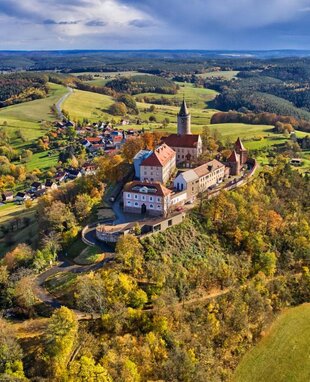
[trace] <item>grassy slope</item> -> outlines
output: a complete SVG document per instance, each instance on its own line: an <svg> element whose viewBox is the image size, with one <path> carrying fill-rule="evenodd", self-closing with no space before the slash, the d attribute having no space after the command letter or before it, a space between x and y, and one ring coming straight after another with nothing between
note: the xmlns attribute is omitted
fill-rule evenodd
<svg viewBox="0 0 310 382"><path fill-rule="evenodd" d="M12 137L13 137L16 130L20 129L28 140L33 140L44 134L44 130L40 127L40 121L53 121L55 118L51 112L50 107L54 104L67 92L66 88L60 85L53 84L49 84L50 88L50 95L46 98L37 100L15 105L0 109L0 124L1 126L5 120L9 124L5 128ZM12 141L13 145L19 147L23 145L20 141Z"/></svg>
<svg viewBox="0 0 310 382"><path fill-rule="evenodd" d="M76 120L86 118L92 121L97 121L100 119L111 119L111 116L108 115L107 110L114 101L111 97L95 93L85 91L75 90L74 89L74 93L65 101L63 105L63 109L69 112L71 119Z"/></svg>
<svg viewBox="0 0 310 382"><path fill-rule="evenodd" d="M305 304L298 307L290 309L281 314L269 330L267 334L258 344L254 349L245 355L235 373L234 382L308 382L310 379L310 350L309 346L310 330L310 304Z"/></svg>

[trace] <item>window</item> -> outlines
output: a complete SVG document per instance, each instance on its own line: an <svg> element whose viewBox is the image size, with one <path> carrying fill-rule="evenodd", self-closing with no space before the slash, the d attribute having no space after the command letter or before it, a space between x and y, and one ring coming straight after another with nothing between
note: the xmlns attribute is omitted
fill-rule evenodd
<svg viewBox="0 0 310 382"><path fill-rule="evenodd" d="M135 202L135 206L139 206L139 203L137 202Z"/></svg>
<svg viewBox="0 0 310 382"><path fill-rule="evenodd" d="M145 201L146 199L146 198L143 194L142 196L142 200Z"/></svg>
<svg viewBox="0 0 310 382"><path fill-rule="evenodd" d="M137 199L138 199L138 195L134 195L134 198Z"/></svg>
<svg viewBox="0 0 310 382"><path fill-rule="evenodd" d="M130 198L131 196L130 192L129 194L128 192L127 197Z"/></svg>
<svg viewBox="0 0 310 382"><path fill-rule="evenodd" d="M157 202L160 202L162 200L159 198L157 198Z"/></svg>
<svg viewBox="0 0 310 382"><path fill-rule="evenodd" d="M148 199L151 201L153 201L153 197L152 196Z"/></svg>
<svg viewBox="0 0 310 382"><path fill-rule="evenodd" d="M168 225L169 227L172 226L172 219L170 220L168 220Z"/></svg>
<svg viewBox="0 0 310 382"><path fill-rule="evenodd" d="M153 209L154 208L153 204L150 204L150 209Z"/></svg>
<svg viewBox="0 0 310 382"><path fill-rule="evenodd" d="M157 209L160 209L161 211L161 205L157 205Z"/></svg>
<svg viewBox="0 0 310 382"><path fill-rule="evenodd" d="M131 201L127 201L127 205L130 206L131 205Z"/></svg>

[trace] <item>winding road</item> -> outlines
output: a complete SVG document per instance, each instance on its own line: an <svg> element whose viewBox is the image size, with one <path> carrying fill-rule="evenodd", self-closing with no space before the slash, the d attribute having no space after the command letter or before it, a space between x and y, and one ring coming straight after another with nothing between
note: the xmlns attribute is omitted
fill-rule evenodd
<svg viewBox="0 0 310 382"><path fill-rule="evenodd" d="M64 96L60 98L58 102L55 104L59 119L64 119L64 116L62 112L62 106L63 104L69 97L73 92L74 91L71 87L67 87L68 91Z"/></svg>

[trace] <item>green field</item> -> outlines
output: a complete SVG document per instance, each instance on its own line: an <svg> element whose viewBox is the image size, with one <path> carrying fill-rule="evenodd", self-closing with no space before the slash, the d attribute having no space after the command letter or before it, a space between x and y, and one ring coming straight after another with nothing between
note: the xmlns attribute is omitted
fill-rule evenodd
<svg viewBox="0 0 310 382"><path fill-rule="evenodd" d="M50 108L54 104L65 94L67 93L67 89L63 86L49 83L50 91L50 95L46 98L32 101L10 106L0 109L0 125L3 125L3 122L7 122L6 130L13 139L13 146L23 146L22 142L18 140L14 140L15 131L20 129L28 141L33 140L43 135L45 130L41 127L41 121L51 121L55 120L55 116L51 112Z"/></svg>
<svg viewBox="0 0 310 382"><path fill-rule="evenodd" d="M108 113L108 109L110 105L114 103L112 97L91 92L75 90L74 91L67 100L63 103L63 109L69 112L71 119L76 120L87 118L92 122L100 120L112 119Z"/></svg>
<svg viewBox="0 0 310 382"><path fill-rule="evenodd" d="M192 109L196 108L201 109L205 109L208 102L214 99L218 93L213 90L199 87L195 87L194 84L177 82L180 88L177 94L169 94L147 93L141 93L135 97L143 97L143 96L155 98L160 98L162 97L168 99L172 99L177 100L180 104L184 97L190 108Z"/></svg>
<svg viewBox="0 0 310 382"><path fill-rule="evenodd" d="M57 165L58 161L59 154L58 153L54 153L49 156L48 151L46 152L34 153L30 161L26 163L27 170L31 171L35 169L39 169L42 171L48 171L51 167L55 167Z"/></svg>
<svg viewBox="0 0 310 382"><path fill-rule="evenodd" d="M212 78L221 77L230 80L236 77L239 72L240 71L215 71L211 72L208 72L200 74L197 76L205 79L208 78Z"/></svg>
<svg viewBox="0 0 310 382"><path fill-rule="evenodd" d="M16 243L24 242L28 239L33 239L36 237L37 229L37 224L34 218L35 216L35 202L32 208L27 209L24 205L18 205L14 203L8 203L0 206L0 227L7 225L12 221L26 217L31 219L29 226L22 229L15 230L12 234L14 235L14 239ZM4 241L4 237L1 232L0 239L0 258L10 249L6 245Z"/></svg>
<svg viewBox="0 0 310 382"><path fill-rule="evenodd" d="M233 378L233 382L306 382L310 381L310 348L309 344L310 336L310 304L305 304L298 307L289 309L280 315L272 325L263 339L258 343L256 347L245 355L238 367Z"/></svg>

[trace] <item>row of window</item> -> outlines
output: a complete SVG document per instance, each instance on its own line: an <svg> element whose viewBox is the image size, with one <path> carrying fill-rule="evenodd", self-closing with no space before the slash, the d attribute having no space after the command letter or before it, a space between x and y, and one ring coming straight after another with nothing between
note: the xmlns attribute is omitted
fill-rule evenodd
<svg viewBox="0 0 310 382"><path fill-rule="evenodd" d="M127 201L127 206L142 207L142 205L140 203L136 202L132 203L131 201ZM155 205L151 204L147 207L150 209L154 209L158 208L156 209L160 210L162 209L161 205L153 206Z"/></svg>
<svg viewBox="0 0 310 382"><path fill-rule="evenodd" d="M148 199L150 201L154 201L156 200L157 202L161 202L161 198L159 197L156 198L152 196L149 196ZM144 195L140 195L142 201L147 201L147 197ZM138 200L139 199L139 195L137 194L135 194L133 195L134 199ZM127 198L131 198L131 194L129 193L127 193Z"/></svg>

